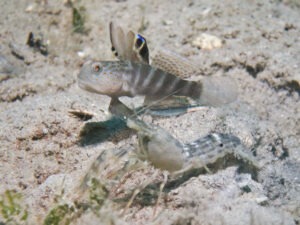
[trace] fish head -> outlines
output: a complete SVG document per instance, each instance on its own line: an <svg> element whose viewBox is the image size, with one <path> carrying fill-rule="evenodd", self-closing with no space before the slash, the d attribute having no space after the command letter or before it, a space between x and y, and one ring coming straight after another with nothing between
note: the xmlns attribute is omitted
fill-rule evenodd
<svg viewBox="0 0 300 225"><path fill-rule="evenodd" d="M123 76L124 72L126 72L126 68L128 68L128 64L118 61L87 61L82 67L77 77L78 79L78 83L79 87L90 92L105 95L112 97L126 96L126 92L125 94L122 87L124 85Z"/></svg>

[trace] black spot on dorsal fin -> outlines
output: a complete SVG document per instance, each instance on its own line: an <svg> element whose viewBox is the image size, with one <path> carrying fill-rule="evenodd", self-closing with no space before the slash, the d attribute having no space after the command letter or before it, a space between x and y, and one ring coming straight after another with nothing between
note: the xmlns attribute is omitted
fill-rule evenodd
<svg viewBox="0 0 300 225"><path fill-rule="evenodd" d="M142 36L142 35L138 34L136 36L135 42L135 46L137 50L138 54L139 54L143 61L149 63L149 52L146 39Z"/></svg>

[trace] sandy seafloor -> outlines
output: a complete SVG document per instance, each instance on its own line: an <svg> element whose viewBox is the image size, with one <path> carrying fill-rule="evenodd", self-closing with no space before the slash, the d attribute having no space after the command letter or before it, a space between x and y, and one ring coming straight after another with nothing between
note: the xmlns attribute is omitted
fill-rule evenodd
<svg viewBox="0 0 300 225"><path fill-rule="evenodd" d="M160 125L181 141L188 142L212 132L230 133L238 136L249 149L255 150L257 160L262 166L255 180L248 174L239 174L235 165L220 170L211 174L204 174L192 177L178 186L165 190L154 217L155 200L148 205L136 199L124 215L120 214L126 203L115 202L109 196L97 211L89 209L72 217L75 212L68 212L66 216L71 218L71 224L300 224L300 218L300 5L298 1L288 0L258 1L252 0L216 1L193 0L183 1L102 1L90 0L74 2L75 7L85 9L85 33L74 33L72 25L72 9L66 1L1 0L0 5L0 138L0 193L13 189L24 196L19 204L28 211L27 221L19 224L42 224L51 209L63 204L72 204L74 190L100 152L108 149L131 148L137 143L135 135L116 143L109 140L94 145L82 146L78 144L79 133L86 122L71 117L68 111L72 109L85 110L95 115L89 122L104 121L107 117L109 98L84 91L77 87L76 77L83 62L91 58L102 60L113 59L110 49L108 24L112 19L128 29L139 30L147 38L151 56L153 49L166 48L195 61L205 76L229 76L237 82L240 93L236 102L217 108L208 107L176 117L162 118L147 117L148 121ZM155 171L157 180L162 181L161 171L155 170L150 165L128 176L120 188L126 191L134 189L139 183L149 180ZM191 43L203 33L213 35L222 40L222 47L209 50L201 49ZM38 51L25 45L30 32L42 37L48 48L48 55L44 56ZM1 214L0 221L9 223ZM15 215L13 225L21 215Z"/></svg>

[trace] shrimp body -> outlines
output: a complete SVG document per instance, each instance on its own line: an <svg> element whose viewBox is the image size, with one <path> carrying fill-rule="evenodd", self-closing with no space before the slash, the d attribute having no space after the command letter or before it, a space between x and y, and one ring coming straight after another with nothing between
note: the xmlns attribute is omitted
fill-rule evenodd
<svg viewBox="0 0 300 225"><path fill-rule="evenodd" d="M155 126L151 126L137 119L127 119L127 126L137 131L139 142L139 152L142 156L153 164L157 168L171 172L171 173L193 168L206 167L206 165L215 163L218 159L223 158L227 155L232 154L235 158L240 159L257 168L259 167L255 159L241 142L239 138L233 135L218 133L212 133L189 143L182 143L160 127Z"/></svg>

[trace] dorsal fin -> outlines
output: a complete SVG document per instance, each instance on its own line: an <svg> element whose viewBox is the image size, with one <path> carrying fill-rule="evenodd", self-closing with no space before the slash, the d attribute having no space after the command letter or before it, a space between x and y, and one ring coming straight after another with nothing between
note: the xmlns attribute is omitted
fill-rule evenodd
<svg viewBox="0 0 300 225"><path fill-rule="evenodd" d="M202 72L201 71L198 65L192 61L173 52L169 50L163 48L159 48L156 53L153 59L152 60L152 66L159 68L165 71L184 79L193 76L198 75Z"/></svg>
<svg viewBox="0 0 300 225"><path fill-rule="evenodd" d="M132 31L129 31L126 35L121 27L117 26L112 22L110 22L110 38L112 46L112 51L117 58L121 60L129 60L135 62L143 63L145 64L149 64L149 52L146 39L141 35L140 34L136 34Z"/></svg>

